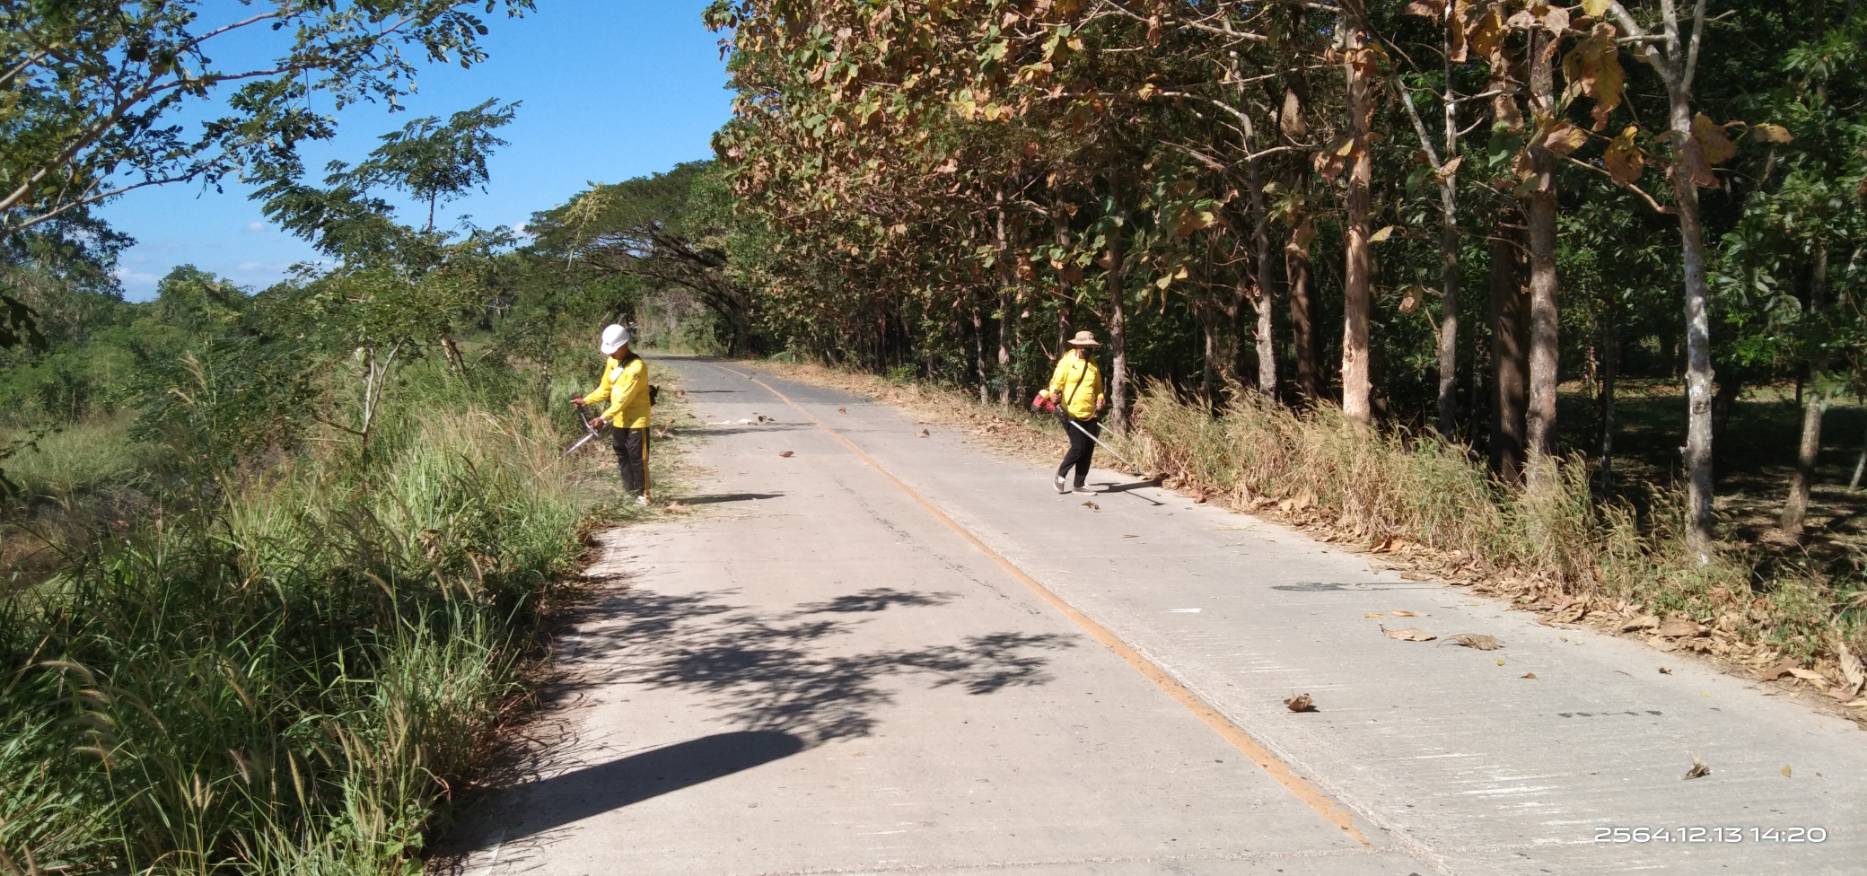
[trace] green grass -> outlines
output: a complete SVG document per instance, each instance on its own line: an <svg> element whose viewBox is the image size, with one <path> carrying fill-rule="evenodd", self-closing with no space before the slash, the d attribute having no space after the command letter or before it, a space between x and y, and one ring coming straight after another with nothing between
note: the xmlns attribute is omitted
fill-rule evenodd
<svg viewBox="0 0 1867 876"><path fill-rule="evenodd" d="M154 447L128 439L128 421L91 420L50 432L27 443L28 435L0 436L0 446L21 443L19 450L4 460L4 471L31 501L71 496L110 486L123 485L136 479L150 463Z"/></svg>
<svg viewBox="0 0 1867 876"><path fill-rule="evenodd" d="M480 376L466 388L424 363L405 379L369 454L354 453L341 433L317 434L305 454L212 475L220 485L207 505L175 505L94 542L0 607L0 872L305 873L417 872L426 831L449 793L484 763L505 704L521 691L518 666L539 641L544 607L582 549L576 531L604 496L595 459L558 462L572 424L557 396L569 387L543 368ZM70 493L126 483L140 466L108 429L85 428L43 445L20 469L37 489Z"/></svg>

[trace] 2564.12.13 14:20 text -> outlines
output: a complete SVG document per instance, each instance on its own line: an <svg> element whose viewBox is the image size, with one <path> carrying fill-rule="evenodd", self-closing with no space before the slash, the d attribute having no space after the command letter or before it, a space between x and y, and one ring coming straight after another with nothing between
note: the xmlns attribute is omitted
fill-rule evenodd
<svg viewBox="0 0 1867 876"><path fill-rule="evenodd" d="M1749 826L1702 826L1638 827L1611 826L1595 828L1594 841L1598 843L1633 844L1655 843L1770 844L1818 844L1827 841L1828 831L1820 826L1771 827Z"/></svg>

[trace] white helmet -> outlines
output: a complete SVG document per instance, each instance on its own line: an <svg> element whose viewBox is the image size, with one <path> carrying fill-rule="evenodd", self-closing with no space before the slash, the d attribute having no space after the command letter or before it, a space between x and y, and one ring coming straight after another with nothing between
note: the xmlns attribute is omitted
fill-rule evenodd
<svg viewBox="0 0 1867 876"><path fill-rule="evenodd" d="M631 343L632 339L630 332L624 327L615 323L606 327L603 332L601 342L601 351L605 356L612 355L622 347Z"/></svg>

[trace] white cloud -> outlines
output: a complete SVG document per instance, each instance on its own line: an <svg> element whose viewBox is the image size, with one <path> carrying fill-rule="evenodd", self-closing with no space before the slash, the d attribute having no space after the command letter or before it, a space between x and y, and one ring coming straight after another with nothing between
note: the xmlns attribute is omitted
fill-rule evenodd
<svg viewBox="0 0 1867 876"><path fill-rule="evenodd" d="M247 233L262 233L268 230L269 226L265 223L260 221L251 221L246 226Z"/></svg>
<svg viewBox="0 0 1867 876"><path fill-rule="evenodd" d="M153 296L155 290L160 281L160 277L153 273L135 270L119 266L115 272L115 276L123 288L126 295L130 300L145 300Z"/></svg>

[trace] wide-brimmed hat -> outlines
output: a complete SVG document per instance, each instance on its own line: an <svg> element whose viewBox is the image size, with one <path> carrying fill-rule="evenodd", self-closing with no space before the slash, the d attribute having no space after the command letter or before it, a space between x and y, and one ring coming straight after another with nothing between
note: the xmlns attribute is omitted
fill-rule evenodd
<svg viewBox="0 0 1867 876"><path fill-rule="evenodd" d="M612 355L622 347L631 343L632 338L630 333L624 326L613 324L606 327L603 332L600 347L603 355Z"/></svg>
<svg viewBox="0 0 1867 876"><path fill-rule="evenodd" d="M1084 330L1077 332L1073 338L1067 342L1070 346L1079 347L1098 347L1100 344L1091 331Z"/></svg>

